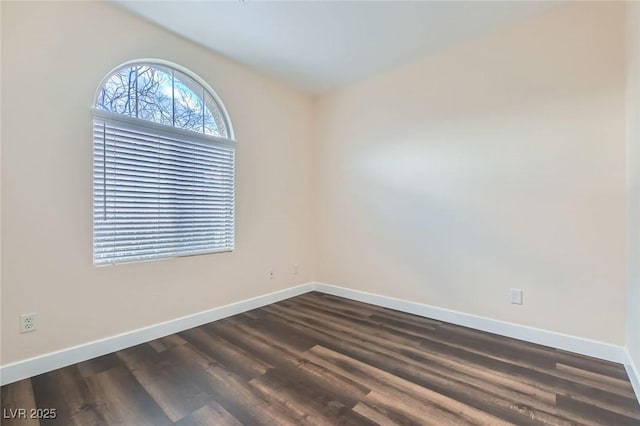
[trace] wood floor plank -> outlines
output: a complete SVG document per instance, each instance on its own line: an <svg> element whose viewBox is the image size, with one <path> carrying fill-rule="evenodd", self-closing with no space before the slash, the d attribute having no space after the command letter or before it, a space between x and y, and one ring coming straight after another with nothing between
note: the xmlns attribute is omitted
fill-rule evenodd
<svg viewBox="0 0 640 426"><path fill-rule="evenodd" d="M488 333L443 323L436 333L442 333L443 341L455 343L460 341L463 346L474 346L474 341L483 340L489 343L495 353L500 353L509 357L514 360L518 360L521 365L523 360L530 361L532 356L541 358L549 370L549 364L556 365L561 364L595 374L602 380L602 376L618 379L627 384L621 386L626 387L627 396L630 385L626 371L622 365L616 364L585 356L579 356L547 347L513 339L509 339ZM522 354L521 350L529 355ZM562 377L570 377L565 375Z"/></svg>
<svg viewBox="0 0 640 426"><path fill-rule="evenodd" d="M301 331L296 330L286 326L279 322L268 321L268 313L264 311L264 315L258 320L245 323L248 327L251 330L268 336L275 341L281 342L298 351L305 351L316 345L318 343L306 333Z"/></svg>
<svg viewBox="0 0 640 426"><path fill-rule="evenodd" d="M439 323L434 321L425 321L421 324L414 321L409 321L386 312L372 312L371 310L347 308L343 305L339 305L323 298L311 295L304 295L299 297L295 301L296 305L300 305L318 309L325 312L357 320L366 320L372 323L387 326L393 325L400 326L402 331L414 329L418 331L433 330L439 326ZM287 306L287 301L284 301L280 304Z"/></svg>
<svg viewBox="0 0 640 426"><path fill-rule="evenodd" d="M174 424L177 426L209 426L213 425L218 426L242 426L242 424L223 407L215 401L210 401L208 404L195 411Z"/></svg>
<svg viewBox="0 0 640 426"><path fill-rule="evenodd" d="M396 333L388 329L376 327L365 320L352 321L351 323L343 317L335 316L330 317L318 309L311 309L306 305L301 309L295 309L293 313L291 305L282 304L273 308L282 309L289 314L315 320L321 318L338 329L344 331L351 327L355 327L361 334L370 336L373 341L377 337L377 344L381 344L382 339L389 342L395 341L409 348L421 345L430 345L437 343L494 359L524 367L558 377L591 385L589 381L556 369L555 359L543 358L536 355L526 356L522 353L515 353L507 348L496 350L487 345L475 346L442 337L431 335L425 335L419 338L415 338L406 334ZM633 396L629 390L625 390L622 396ZM612 389L614 393L618 389Z"/></svg>
<svg viewBox="0 0 640 426"><path fill-rule="evenodd" d="M413 315L408 313L382 307L340 297L316 292L308 294L320 300L326 301L350 310L361 312L364 314L369 314L366 316L376 315L376 314L386 318L399 320L421 325L426 326L434 325L437 326L441 324L441 322L434 319Z"/></svg>
<svg viewBox="0 0 640 426"><path fill-rule="evenodd" d="M151 341L147 343L157 351L160 352L185 343L185 341L180 335L175 334Z"/></svg>
<svg viewBox="0 0 640 426"><path fill-rule="evenodd" d="M76 366L72 365L31 378L37 408L56 408L57 418L41 422L41 424L54 425L65 425L104 424L104 417L100 411L98 402L87 385Z"/></svg>
<svg viewBox="0 0 640 426"><path fill-rule="evenodd" d="M518 359L510 359L485 351L448 342L442 339L426 336L421 341L417 339L413 340L401 335L392 335L386 331L372 330L368 329L360 323L348 324L339 318L331 318L323 314L314 315L304 308L296 309L281 304L268 307L269 310L304 320L306 325L312 327L320 325L337 332L336 337L346 339L350 338L364 340L381 347L398 350L405 354L412 354L419 357L423 351L434 352L466 362L475 363L479 367L491 369L504 374L516 376L528 383L534 382L545 386L548 391L567 394L580 393L604 400L625 403L625 396L619 399L613 394L605 389L595 387L574 381L563 372L550 368L541 368Z"/></svg>
<svg viewBox="0 0 640 426"><path fill-rule="evenodd" d="M364 382L368 386L373 388L372 392L367 395L366 399L379 405L383 403L379 395L384 395L387 403L403 401L404 405L398 405L397 409L418 418L435 418L441 425L458 423L462 421L468 424L487 425L507 425L508 423L488 413L474 408L441 394L420 386L410 381L321 346L316 346L308 351L326 360L331 364L337 366L354 379L358 379ZM372 399L375 393L376 398Z"/></svg>
<svg viewBox="0 0 640 426"><path fill-rule="evenodd" d="M277 344L271 339L252 329L243 323L231 321L218 323L212 331L216 331L261 359L265 360L282 369L286 369L293 376L299 375L298 369L305 373L307 380L311 381L313 386L331 391L346 406L354 406L360 398L367 394L370 390L358 383L312 362L305 358L295 347L287 345L286 341L278 341ZM265 317L264 321L269 321Z"/></svg>
<svg viewBox="0 0 640 426"><path fill-rule="evenodd" d="M569 352L557 349L554 349L554 353L558 362L562 363L586 370L628 381L629 379L625 367L621 364L610 362L604 360L598 359L584 355Z"/></svg>
<svg viewBox="0 0 640 426"><path fill-rule="evenodd" d="M0 401L2 401L2 419L0 423L5 426L37 426L41 424L38 419L31 416L31 410L36 409L36 403L30 378L13 383L11 386L3 386L0 393Z"/></svg>
<svg viewBox="0 0 640 426"><path fill-rule="evenodd" d="M382 395L375 391L356 407L356 412L363 414L367 414L369 418L374 419L381 425L393 424L394 425L407 425L434 426L449 425L449 422L443 422L443 420L438 414L428 410L418 402L412 399L407 400L403 398L390 401L391 398L397 397L397 395L386 393Z"/></svg>
<svg viewBox="0 0 640 426"><path fill-rule="evenodd" d="M620 398L612 401L610 400L588 397L590 396L580 393L564 394L573 400L577 401L608 411L619 414L623 416L635 419L640 423L640 408L637 401L629 398Z"/></svg>
<svg viewBox="0 0 640 426"><path fill-rule="evenodd" d="M3 425L215 425L489 425L620 426L640 424L640 406L622 365L342 298L315 291L133 347L1 387L0 403L4 414L17 408L56 409L56 419L1 419Z"/></svg>
<svg viewBox="0 0 640 426"><path fill-rule="evenodd" d="M373 363L377 362L370 358L371 354L367 347L374 347L373 351L391 354L392 358L384 362L388 365L403 365L411 363L411 359L401 356L406 355L414 355L415 360L426 364L436 362L447 359L456 359L452 354L446 351L446 347L442 348L445 352L441 353L436 351L430 352L434 357L425 359L424 355L429 354L423 347L422 351L410 348L394 347L390 350L383 347L382 341L370 336L363 336L359 339L353 335L346 345L340 346L341 339L345 338L339 333L331 335L332 325L324 322L324 327L317 327L311 320L299 325L313 330L321 335L317 337L322 340L321 334L328 333L327 338L323 340L324 344L350 354L358 359ZM493 360L485 357L477 357L471 352L472 358L464 357L457 359L459 368L465 364L470 364L476 372L485 370L498 377L505 379L511 378L512 372L508 366L503 372L490 369ZM537 414L538 419L548 417L548 407L541 405L543 401L539 393L532 392L537 395L536 399L526 398L513 401L510 409L523 412L527 416L531 416L531 410L536 408L540 410ZM530 384L525 382L524 385L532 387L538 387L548 395L543 400L548 400L554 396L557 389L551 386L544 386L538 382ZM508 404L500 400L495 400L503 402L494 406L496 411ZM274 312L278 312L278 306L265 308ZM280 318L288 318L291 324L297 323L289 317L281 316ZM618 398L614 403L624 403L624 399ZM505 392L498 392L501 396L506 397ZM398 354L393 355L393 349L398 350ZM560 424L563 420L557 419L555 423ZM508 418L508 413L500 412ZM490 384L491 380L487 379L486 384ZM459 393L457 398L464 398ZM487 368L486 362L490 362ZM449 387L449 391L455 388ZM473 404L473 400L467 403ZM394 373L398 374L397 369Z"/></svg>
<svg viewBox="0 0 640 426"><path fill-rule="evenodd" d="M599 373L591 372L567 365L563 368L558 368L557 355L551 351L540 351L529 348L524 352L516 347L513 342L505 343L494 342L489 345L478 344L473 338L467 337L463 339L448 333L442 336L431 335L424 337L430 342L426 343L436 342L499 360L505 362L514 364L566 380L598 388L630 398L634 398L634 392L628 380L622 380L618 378L604 376Z"/></svg>
<svg viewBox="0 0 640 426"><path fill-rule="evenodd" d="M276 401L264 398L245 381L238 376L227 370L223 366L213 363L202 353L188 344L175 349L175 353L185 364L190 363L192 368L197 366L201 372L201 377L208 382L215 395L215 401L224 407L231 415L242 423L248 425L281 425L292 426L304 423L304 414L299 413Z"/></svg>
<svg viewBox="0 0 640 426"><path fill-rule="evenodd" d="M170 419L174 423L207 404L212 398L209 388L201 383L197 375L191 374L190 370L184 365L175 361L171 354L174 349L183 345L158 353L149 345L144 344L116 353L136 379Z"/></svg>
<svg viewBox="0 0 640 426"><path fill-rule="evenodd" d="M587 384L593 386L605 389L610 392L631 398L634 398L634 391L630 382L618 378L614 378L567 365L561 363L557 363L555 368L568 374L563 377L572 377L572 380Z"/></svg>
<svg viewBox="0 0 640 426"><path fill-rule="evenodd" d="M640 425L640 420L616 413L585 402L579 401L568 396L562 395L558 395L557 400L558 407L562 410L569 412L581 417L586 420L595 421L599 424L606 425L625 426Z"/></svg>
<svg viewBox="0 0 640 426"><path fill-rule="evenodd" d="M374 327L387 330L394 332L398 332L414 336L422 336L436 329L438 325L429 325L429 326L414 324L409 324L405 321L391 318L386 318L377 314L366 316L362 316L348 312L343 311L320 305L313 299L308 301L296 302L297 305L302 306L316 312L358 323L365 326ZM291 306L284 303L283 306Z"/></svg>
<svg viewBox="0 0 640 426"><path fill-rule="evenodd" d="M122 365L118 357L113 353L91 359L77 364L77 367L82 377L88 377L92 375L97 374Z"/></svg>
<svg viewBox="0 0 640 426"><path fill-rule="evenodd" d="M214 334L205 332L202 328L195 328L182 333L184 339L216 361L222 364L230 371L234 372L248 381L263 374L271 367L271 365L247 352L228 341Z"/></svg>
<svg viewBox="0 0 640 426"><path fill-rule="evenodd" d="M423 384L427 388L433 389L476 407L492 406L493 412L503 418L523 425L530 419L537 419L546 424L566 424L571 423L563 416L558 416L554 406L555 394L520 383L507 376L494 376L490 370L483 374L483 369L476 368L442 358L434 358L417 361L378 347L360 346L351 342L343 347L332 338L325 339L319 334L318 338L326 345L371 365L378 365L382 368L389 368L395 374ZM321 329L315 332L322 333Z"/></svg>
<svg viewBox="0 0 640 426"><path fill-rule="evenodd" d="M157 426L172 425L171 421L125 367L116 367L88 377L86 381L91 394L96 402L97 406L95 410L100 416L102 425L119 425L134 424L138 426Z"/></svg>
<svg viewBox="0 0 640 426"><path fill-rule="evenodd" d="M359 402L353 410L367 419L379 425L392 426L422 426L437 425L429 421L429 418L423 419L414 419L395 410L389 410L384 407L373 405L369 405L368 402Z"/></svg>
<svg viewBox="0 0 640 426"><path fill-rule="evenodd" d="M305 414L305 421L310 423L329 426L338 424L345 425L354 425L372 424L361 416L352 411L351 407L347 404L337 395L319 386L308 376L298 370L296 374L288 370L274 369L262 376L251 381L250 385L260 390L263 394L280 402L285 405L295 406L298 411Z"/></svg>

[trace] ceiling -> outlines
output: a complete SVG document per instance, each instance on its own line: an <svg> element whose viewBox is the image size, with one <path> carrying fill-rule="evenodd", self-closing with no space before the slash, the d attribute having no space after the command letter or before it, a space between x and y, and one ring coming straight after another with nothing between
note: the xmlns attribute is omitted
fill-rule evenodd
<svg viewBox="0 0 640 426"><path fill-rule="evenodd" d="M171 31L205 46L218 53L284 81L298 89L311 94L318 94L340 87L421 58L459 42L544 12L562 3L551 1L304 1L292 2L242 1L137 1L115 0L122 7Z"/></svg>

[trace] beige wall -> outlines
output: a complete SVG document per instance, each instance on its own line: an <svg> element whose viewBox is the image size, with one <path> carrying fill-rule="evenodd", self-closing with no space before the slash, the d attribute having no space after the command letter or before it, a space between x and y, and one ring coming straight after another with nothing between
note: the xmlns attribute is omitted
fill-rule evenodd
<svg viewBox="0 0 640 426"><path fill-rule="evenodd" d="M628 3L627 40L627 142L628 188L629 193L628 206L628 278L627 301L627 346L636 366L640 369L640 2L632 2Z"/></svg>
<svg viewBox="0 0 640 426"><path fill-rule="evenodd" d="M311 229L310 138L312 114L311 100L273 81L106 4L92 2L56 3L3 3L2 20L2 254L2 364L64 348L310 281L314 275L311 251ZM92 266L91 123L90 108L97 85L112 68L127 60L143 57L162 58L189 68L207 81L219 93L231 116L238 140L237 159L236 252L229 253L96 268ZM38 332L19 335L19 313L38 312ZM268 280L268 269L275 269L276 279ZM299 275L292 275L293 264L300 264Z"/></svg>
<svg viewBox="0 0 640 426"><path fill-rule="evenodd" d="M1 162L2 219L1 365L315 280L617 344L625 344L625 134L625 6L620 3L584 3L562 7L546 15L453 47L413 64L320 98L315 102L271 80L108 5L99 3L2 3ZM95 268L91 256L91 102L98 82L115 65L140 57L167 59L191 69L213 86L230 112L238 139L236 252ZM639 191L637 185L640 168L634 161L640 149L637 127L629 126L629 257L640 253ZM640 264L629 267L627 339L640 366L639 298ZM38 332L18 334L18 315L38 311ZM629 72L629 114L638 113L638 73ZM508 303L508 287L524 288L525 305L515 306ZM633 59L628 70L638 66L637 43ZM291 274L294 262L302 267L298 275ZM277 272L274 281L266 277L271 267Z"/></svg>
<svg viewBox="0 0 640 426"><path fill-rule="evenodd" d="M616 344L625 343L625 5L621 3L580 3L558 8L548 14L456 46L431 57L324 97L317 103L318 155L318 281ZM507 302L510 286L524 289L524 305L518 307Z"/></svg>

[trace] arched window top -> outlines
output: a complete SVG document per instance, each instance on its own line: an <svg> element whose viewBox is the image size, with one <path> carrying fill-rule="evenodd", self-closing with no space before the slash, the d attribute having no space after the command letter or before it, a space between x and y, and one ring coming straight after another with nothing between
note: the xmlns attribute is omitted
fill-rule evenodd
<svg viewBox="0 0 640 426"><path fill-rule="evenodd" d="M96 109L199 133L233 140L233 132L227 112L216 94L202 79L185 69L170 63L154 60L145 60L125 63L114 70L104 79L96 94L95 105Z"/></svg>

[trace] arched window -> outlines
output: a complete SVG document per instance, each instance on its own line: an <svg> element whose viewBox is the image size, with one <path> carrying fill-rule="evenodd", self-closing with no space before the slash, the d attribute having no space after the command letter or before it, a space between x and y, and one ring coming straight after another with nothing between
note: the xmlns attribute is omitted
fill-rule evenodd
<svg viewBox="0 0 640 426"><path fill-rule="evenodd" d="M222 102L203 80L186 70L162 61L147 60L126 63L109 73L98 88L93 111L93 228L94 232L93 251L94 265L227 251L234 248L234 173L235 145L231 123Z"/></svg>

